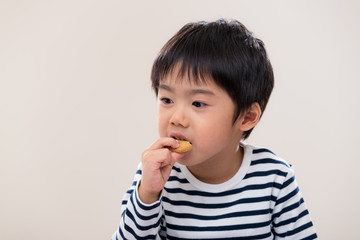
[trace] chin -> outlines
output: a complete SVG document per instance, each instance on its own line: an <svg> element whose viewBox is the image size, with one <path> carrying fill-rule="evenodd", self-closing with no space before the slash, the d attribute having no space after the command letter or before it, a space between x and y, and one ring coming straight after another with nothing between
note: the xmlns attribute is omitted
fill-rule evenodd
<svg viewBox="0 0 360 240"><path fill-rule="evenodd" d="M192 164L191 165L191 160L185 156L184 156L177 160L178 163L186 166L191 166Z"/></svg>

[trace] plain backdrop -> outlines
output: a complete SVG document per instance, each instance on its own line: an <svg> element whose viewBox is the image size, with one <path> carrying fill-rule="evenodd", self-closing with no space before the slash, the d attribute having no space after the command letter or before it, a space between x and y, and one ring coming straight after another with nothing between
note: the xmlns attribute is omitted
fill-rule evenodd
<svg viewBox="0 0 360 240"><path fill-rule="evenodd" d="M185 24L192 21L234 18L242 22L259 38L265 42L274 69L276 85L264 116L247 142L256 145L268 147L295 167L296 176L320 239L356 239L359 235L359 146L360 34L360 1L304 0L258 0L186 1L57 0L0 0L0 240L41 239L63 240L68 239L109 239L119 224L121 200L124 193L131 184L142 151L157 139L156 99L150 87L150 72L153 60L164 43Z"/></svg>

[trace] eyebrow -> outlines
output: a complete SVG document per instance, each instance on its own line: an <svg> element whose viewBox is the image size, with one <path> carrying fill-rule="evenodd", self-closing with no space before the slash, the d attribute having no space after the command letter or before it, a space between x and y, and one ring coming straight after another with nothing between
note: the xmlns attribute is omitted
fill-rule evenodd
<svg viewBox="0 0 360 240"><path fill-rule="evenodd" d="M215 95L214 92L211 91L206 89L198 88L197 89L193 89L189 91L191 95L201 94L210 95ZM171 92L171 93L175 91L169 86L165 84L160 84L159 87L159 89L161 89Z"/></svg>

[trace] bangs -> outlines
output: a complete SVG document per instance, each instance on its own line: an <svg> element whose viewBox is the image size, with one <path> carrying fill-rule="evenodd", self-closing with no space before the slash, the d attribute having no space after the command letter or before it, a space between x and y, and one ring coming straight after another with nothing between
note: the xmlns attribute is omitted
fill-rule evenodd
<svg viewBox="0 0 360 240"><path fill-rule="evenodd" d="M214 62L217 53L214 41L206 34L201 30L206 26L206 22L199 22L195 28L194 25L185 25L179 32L179 33L169 40L160 51L160 53L154 62L151 76L152 82L152 87L157 95L159 82L169 74L177 74L176 81L181 80L186 80L192 83L197 84L204 81L210 77L214 79L213 69L214 71Z"/></svg>
<svg viewBox="0 0 360 240"><path fill-rule="evenodd" d="M212 74L211 69L206 63L198 61L193 61L195 60L190 58L186 60L185 59L181 60L181 59L174 63L175 64L169 63L162 63L159 67L159 73L157 78L158 80L154 82L155 86L153 86L157 94L157 89L161 81L165 79L167 76L172 75L176 78L171 81L177 82L186 81L192 84L197 85L201 83L204 83L210 79L212 79Z"/></svg>

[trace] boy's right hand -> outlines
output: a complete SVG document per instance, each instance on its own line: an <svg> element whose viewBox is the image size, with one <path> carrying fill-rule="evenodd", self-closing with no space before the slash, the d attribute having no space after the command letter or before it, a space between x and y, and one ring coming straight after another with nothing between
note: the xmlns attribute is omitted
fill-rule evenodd
<svg viewBox="0 0 360 240"><path fill-rule="evenodd" d="M182 155L178 153L171 152L167 147L177 148L180 144L175 139L168 137L164 137L159 139L154 143L147 149L142 153L142 178L139 187L139 196L142 202L149 204L154 202L158 200L160 193L168 179L171 171L174 164Z"/></svg>

